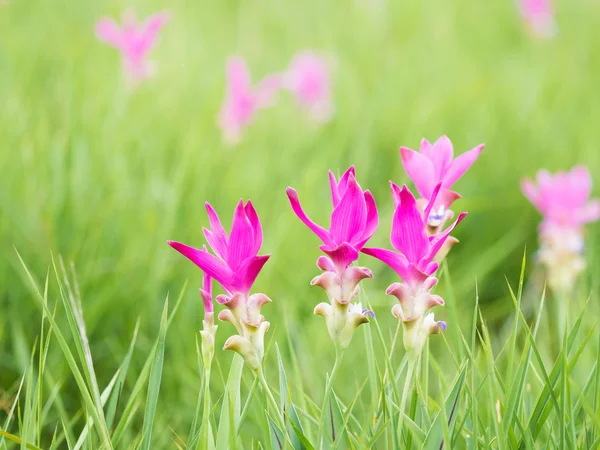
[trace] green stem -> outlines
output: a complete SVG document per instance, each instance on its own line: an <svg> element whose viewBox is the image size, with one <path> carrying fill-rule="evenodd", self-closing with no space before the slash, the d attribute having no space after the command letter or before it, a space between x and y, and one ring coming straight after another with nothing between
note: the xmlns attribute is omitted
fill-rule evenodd
<svg viewBox="0 0 600 450"><path fill-rule="evenodd" d="M200 449L205 450L209 448L210 431L210 418L209 416L211 407L210 402L210 382L211 366L209 365L205 367L204 382L204 391L203 406L202 421L200 443Z"/></svg>
<svg viewBox="0 0 600 450"><path fill-rule="evenodd" d="M278 425L285 437L287 434L283 414L280 410L279 406L272 393L269 387L263 372L262 368L257 372L257 376L262 385L264 391L268 402L271 406L275 413L275 417Z"/></svg>
<svg viewBox="0 0 600 450"><path fill-rule="evenodd" d="M323 437L324 425L324 421L328 408L329 402L333 389L333 385L335 378L337 372L341 364L341 361L343 357L343 350L336 344L336 355L334 364L330 375L327 381L324 396L323 404L322 404L320 421L319 428L319 436Z"/></svg>
<svg viewBox="0 0 600 450"><path fill-rule="evenodd" d="M408 393L411 391L413 374L415 370L415 367L417 359L409 358L408 365L407 373L406 377L399 410L400 411L400 415L398 423L398 443L402 443L402 435L405 412L406 401L408 397Z"/></svg>

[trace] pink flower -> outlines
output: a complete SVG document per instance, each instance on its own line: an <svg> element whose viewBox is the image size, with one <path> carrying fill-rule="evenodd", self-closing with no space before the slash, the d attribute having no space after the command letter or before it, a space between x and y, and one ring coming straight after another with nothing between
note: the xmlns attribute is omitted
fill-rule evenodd
<svg viewBox="0 0 600 450"><path fill-rule="evenodd" d="M210 204L206 203L210 224L210 230L203 228L206 240L215 255L203 250L193 248L181 243L172 241L167 243L203 270L207 276L216 280L230 296L238 293L246 296L249 292L260 271L271 255L257 256L262 244L262 230L260 222L252 203L248 201L246 206L241 199L235 210L230 236L228 236L223 227L217 214ZM228 302L218 295L217 301L224 303Z"/></svg>
<svg viewBox="0 0 600 450"><path fill-rule="evenodd" d="M400 153L405 170L414 183L419 194L427 200L431 199L435 187L441 182L441 188L436 206L442 206L447 209L460 195L449 190L454 184L470 167L475 161L484 147L483 143L453 159L453 146L448 136L442 136L433 144L423 138L420 147L420 153L405 147L400 147Z"/></svg>
<svg viewBox="0 0 600 450"><path fill-rule="evenodd" d="M343 175L338 182L332 172L329 171L330 186L332 198L333 208L331 215L331 224L328 230L313 222L306 214L301 207L297 192L289 186L286 191L291 205L294 212L306 226L322 240L323 245L319 248L330 257L333 265L340 272L344 271L350 264L358 259L358 253L375 231L378 225L378 215L375 201L369 190L363 191L356 180L354 166L351 166Z"/></svg>
<svg viewBox="0 0 600 450"><path fill-rule="evenodd" d="M203 276L203 287L200 289L200 293L203 300L205 315L210 313L214 313L213 303L212 288L212 278L205 272ZM203 246L202 251L208 253L206 246Z"/></svg>
<svg viewBox="0 0 600 450"><path fill-rule="evenodd" d="M296 98L301 107L315 120L319 122L327 122L332 118L334 110L331 91L331 83L329 69L326 60L317 54L310 51L303 51L296 54L293 58L285 74L285 86Z"/></svg>
<svg viewBox="0 0 600 450"><path fill-rule="evenodd" d="M596 199L590 201L592 182L588 169L582 166L576 166L569 172L559 172L553 176L546 170L539 171L537 175L537 187L529 178L522 181L522 189L524 194L540 212L544 218L542 227L577 228L586 223L597 221L600 217L600 201Z"/></svg>
<svg viewBox="0 0 600 450"><path fill-rule="evenodd" d="M556 25L550 0L520 0L520 7L522 15L533 33L538 36L548 38L553 37L556 33Z"/></svg>
<svg viewBox="0 0 600 450"><path fill-rule="evenodd" d="M231 57L227 62L227 77L226 96L220 112L218 122L224 134L226 141L233 144L239 142L244 129L253 122L256 114L259 110L273 105L276 95L281 88L281 75L276 73L267 76L255 86L252 86L251 76L245 60L240 57Z"/></svg>
<svg viewBox="0 0 600 450"><path fill-rule="evenodd" d="M362 252L380 260L392 268L406 283L413 284L421 283L438 269L438 263L434 261L435 256L442 248L450 233L454 228L468 213L461 213L455 222L442 233L429 237L426 232L426 223L441 186L440 184L434 188L427 206L423 214L419 211L415 198L405 184L401 190L392 182L392 191L399 191L397 204L393 218L390 239L392 246L398 251L376 248L363 248Z"/></svg>
<svg viewBox="0 0 600 450"><path fill-rule="evenodd" d="M151 16L144 23L139 23L131 10L127 10L123 16L123 24L121 28L111 19L106 18L99 20L96 26L96 34L98 39L118 49L121 53L126 72L132 81L136 82L149 77L153 74L153 65L148 59L148 54L154 45L159 31L169 21L169 14L161 12Z"/></svg>

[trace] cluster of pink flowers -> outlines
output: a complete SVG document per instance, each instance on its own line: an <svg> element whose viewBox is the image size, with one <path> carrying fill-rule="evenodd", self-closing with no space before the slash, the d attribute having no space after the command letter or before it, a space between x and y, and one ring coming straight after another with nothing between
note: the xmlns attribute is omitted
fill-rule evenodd
<svg viewBox="0 0 600 450"><path fill-rule="evenodd" d="M276 103L277 94L282 90L288 91L295 97L297 102L306 113L317 122L325 122L331 119L333 112L333 105L331 93L331 83L328 65L323 57L310 51L303 51L294 56L288 68L282 72L276 72L268 75L253 86L250 71L244 59L236 56L228 59L227 66L226 96L219 115L218 123L223 133L225 141L231 144L238 143L241 139L244 131L255 119L257 113L262 109L272 106Z"/></svg>
<svg viewBox="0 0 600 450"><path fill-rule="evenodd" d="M553 176L546 170L539 171L537 175L537 185L530 180L526 179L522 182L522 190L525 195L544 217L539 228L540 249L538 253L538 260L546 269L547 280L551 288L558 293L565 294L571 291L578 276L587 267L583 256L584 242L584 224L600 220L600 200L589 200L591 192L592 182L589 172L585 167L577 166L569 172L559 172Z"/></svg>
<svg viewBox="0 0 600 450"><path fill-rule="evenodd" d="M372 277L371 269L351 266L361 252L377 258L392 268L404 281L391 284L386 293L398 297L399 303L391 311L403 323L405 348L410 355L417 357L429 335L445 329L445 322L435 322L431 307L444 304L442 298L429 292L438 281L433 275L439 264L434 259L443 257L453 241L449 234L467 213L461 213L453 224L442 232L443 224L454 215L448 207L460 196L449 189L475 161L482 149L481 145L453 160L452 143L444 136L433 145L423 139L420 153L401 147L401 155L406 170L413 180L422 198L417 201L406 185L401 188L391 182L393 201L395 208L390 239L394 250L364 247L378 226L378 215L375 201L369 191L363 191L356 179L354 166L347 170L338 182L333 174L329 173L333 208L329 231L311 221L301 207L295 190L289 187L287 192L293 211L324 244L319 248L328 256L320 256L316 265L325 272L313 279L311 283L321 287L327 292L330 302L317 305L314 312L325 317L329 333L335 344L347 348L354 331L360 324L368 322L368 318L373 312L351 302L359 293L359 281Z"/></svg>
<svg viewBox="0 0 600 450"><path fill-rule="evenodd" d="M448 208L459 195L449 190L471 165L480 153L482 145L453 160L452 144L445 136L432 145L423 140L420 153L401 148L402 160L423 198L416 200L407 186L399 187L391 182L394 211L390 240L394 250L364 247L379 226L377 206L371 191L362 189L356 178L355 167L351 167L338 179L330 170L329 177L332 205L330 225L327 229L312 221L303 210L296 191L289 186L286 192L293 212L322 242L320 249L324 254L317 259L317 267L324 272L312 279L311 284L321 287L328 295L329 303L319 303L313 311L325 318L329 333L337 348L342 349L348 346L356 329L375 315L372 311L353 301L360 292L359 282L374 275L369 268L352 265L362 252L378 259L391 267L403 281L393 283L386 291L400 301L391 311L403 323L405 348L410 356L417 357L429 335L445 329L445 322L435 322L431 308L444 303L441 297L430 292L438 281L433 275L438 268L438 261L447 250L451 232L467 213L461 213L453 224L442 231L443 223L454 215ZM271 300L264 294L250 293L253 284L270 255L258 256L263 238L261 224L252 203L240 201L235 210L230 234L226 232L211 204L206 204L211 229L202 230L212 253L206 248L198 249L173 241L168 243L204 271L203 287L200 291L204 304L203 356L208 366L213 357L215 332L212 287L212 280L218 281L225 293L217 296L216 301L227 308L218 313L219 319L233 324L238 333L227 340L224 348L238 352L255 372L260 371L264 352L264 335L270 326L261 313L261 308Z"/></svg>

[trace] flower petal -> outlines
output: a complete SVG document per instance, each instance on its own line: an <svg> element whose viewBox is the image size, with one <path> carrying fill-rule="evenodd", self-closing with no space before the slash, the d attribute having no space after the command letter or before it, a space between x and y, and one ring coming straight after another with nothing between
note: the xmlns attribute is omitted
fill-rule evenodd
<svg viewBox="0 0 600 450"><path fill-rule="evenodd" d="M246 214L242 200L240 200L235 210L233 220L229 241L227 259L227 263L232 270L236 271L241 262L252 256L255 256L254 247L254 235L252 226Z"/></svg>
<svg viewBox="0 0 600 450"><path fill-rule="evenodd" d="M587 223L594 222L600 219L600 201L596 200L591 200L586 206L582 208L577 210L575 214L575 220L579 223Z"/></svg>
<svg viewBox="0 0 600 450"><path fill-rule="evenodd" d="M225 261L227 258L228 237L214 208L206 201L205 206L207 211L210 225L210 230L212 234L212 238L214 245L209 240L209 244L215 253Z"/></svg>
<svg viewBox="0 0 600 450"><path fill-rule="evenodd" d="M330 229L333 240L338 244L345 242L352 243L361 236L366 224L367 212L367 208L362 189L355 179L354 175L350 174L348 181L347 187L339 203L334 209L331 215L331 225Z"/></svg>
<svg viewBox="0 0 600 450"><path fill-rule="evenodd" d="M478 157L484 147L484 143L462 154L452 161L449 167L446 171L443 177L443 187L448 189L468 170Z"/></svg>
<svg viewBox="0 0 600 450"><path fill-rule="evenodd" d="M408 268L408 262L405 256L390 250L378 248L364 248L360 251L363 253L378 259L387 265L395 271L400 277L404 279L408 274L407 270Z"/></svg>
<svg viewBox="0 0 600 450"><path fill-rule="evenodd" d="M392 228L390 239L393 247L400 252L404 254L409 262L416 263L421 260L427 251L429 244L424 222L413 195L405 184L400 193L401 202L396 209L393 217Z"/></svg>
<svg viewBox="0 0 600 450"><path fill-rule="evenodd" d="M424 210L423 217L424 222L427 223L429 219L429 217L431 210L436 202L441 186L441 182L436 185L436 186L433 191L428 203Z"/></svg>
<svg viewBox="0 0 600 450"><path fill-rule="evenodd" d="M351 175L355 177L356 177L355 171L355 167L353 165L347 169L342 176L338 184L338 191L340 198L341 199L344 195L346 191L348 184L349 179Z"/></svg>
<svg viewBox="0 0 600 450"><path fill-rule="evenodd" d="M461 212L456 221L440 234L433 236L430 242L430 247L428 252L426 256L421 260L421 264L429 264L433 259L441 248L448 237L455 227L467 216L467 212Z"/></svg>
<svg viewBox="0 0 600 450"><path fill-rule="evenodd" d="M340 195L338 191L338 184L335 176L331 170L330 169L328 173L329 177L330 187L332 199L333 207L335 208L339 202L340 200Z"/></svg>
<svg viewBox="0 0 600 450"><path fill-rule="evenodd" d="M329 232L322 227L315 223L306 215L301 206L299 200L297 192L293 188L289 187L286 189L286 193L290 202L292 208L294 212L301 221L314 233L321 239L323 243L327 245L332 244L332 240L330 236Z"/></svg>
<svg viewBox="0 0 600 450"><path fill-rule="evenodd" d="M102 41L111 45L116 48L121 49L123 44L122 32L118 25L114 21L110 19L101 19L96 25L95 30L97 38Z"/></svg>
<svg viewBox="0 0 600 450"><path fill-rule="evenodd" d="M433 163L425 156L413 150L401 146L400 152L404 168L407 173L414 183L419 194L423 197L428 199L436 183L435 169Z"/></svg>
<svg viewBox="0 0 600 450"><path fill-rule="evenodd" d="M445 135L439 138L433 145L429 153L429 158L433 164L436 180L436 182L441 181L445 173L449 168L453 158L453 147L452 143L448 137Z"/></svg>
<svg viewBox="0 0 600 450"><path fill-rule="evenodd" d="M226 288L230 285L233 276L232 272L226 264L210 253L197 249L175 241L168 241L168 244L195 264L207 274L221 284Z"/></svg>
<svg viewBox="0 0 600 450"><path fill-rule="evenodd" d="M376 230L379 224L378 213L374 197L369 190L364 192L364 198L366 203L367 211L367 215L365 227L362 235L360 240L354 246L358 252L372 236Z"/></svg>
<svg viewBox="0 0 600 450"><path fill-rule="evenodd" d="M244 209L247 217L250 222L252 228L254 241L253 253L257 255L262 245L263 239L262 227L259 219L255 209L253 205L249 199Z"/></svg>
<svg viewBox="0 0 600 450"><path fill-rule="evenodd" d="M164 11L150 16L144 23L139 38L138 45L140 50L146 52L154 45L157 34L170 19L170 15Z"/></svg>
<svg viewBox="0 0 600 450"><path fill-rule="evenodd" d="M358 250L348 243L344 241L342 244L334 248L329 248L326 246L321 246L320 249L328 255L334 263L335 267L342 271L347 268L350 264L358 259Z"/></svg>
<svg viewBox="0 0 600 450"><path fill-rule="evenodd" d="M244 59L239 56L228 58L226 69L227 75L228 92L235 98L248 95L251 87L251 77L250 72Z"/></svg>
<svg viewBox="0 0 600 450"><path fill-rule="evenodd" d="M257 277L264 265L270 257L270 255L265 255L261 256L256 256L248 258L242 262L238 268L233 274L232 281L232 285L235 290L242 293L247 294L250 290Z"/></svg>

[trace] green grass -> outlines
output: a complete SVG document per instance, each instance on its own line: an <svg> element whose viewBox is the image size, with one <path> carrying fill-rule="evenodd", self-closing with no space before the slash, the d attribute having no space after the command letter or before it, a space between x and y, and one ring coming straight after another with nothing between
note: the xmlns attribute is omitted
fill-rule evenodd
<svg viewBox="0 0 600 450"><path fill-rule="evenodd" d="M202 318L201 272L166 245L168 238L201 246L201 227L208 223L202 202L209 200L227 223L239 197L252 198L264 226L264 252L273 254L254 287L274 300L262 310L272 327L267 334L266 376L276 400L287 406L289 442L308 441L316 447L324 390L336 355L322 318L312 315L312 308L326 297L320 289L309 286L319 253L317 240L291 213L284 190L293 185L313 219L326 224L330 202L326 170L341 171L355 163L360 184L375 193L382 224L370 244L387 247L392 208L387 181L407 182L397 150L400 144L415 148L421 138L448 134L459 153L485 141L486 149L457 187L464 197L454 208L470 212L455 232L459 240L440 272L438 292L447 302L435 315L450 325L445 335L432 337L418 369L398 438L398 409L407 371L401 342L391 349L397 322L389 312L395 300L383 293L396 276L376 260L360 257L376 276L363 282L363 302L370 302L378 318L357 331L334 381L329 418L339 433L331 448L392 448L405 438L416 448L438 448L442 438L448 448L596 448L600 442L598 300L598 225L590 225L587 240L588 271L568 300L568 334L557 337L547 313L557 299L535 287L533 273L537 214L520 193L519 180L543 167L556 171L583 162L600 181L600 103L594 100L600 76L600 4L589 0L557 1L558 38L546 43L526 34L512 1L434 0L423 2L357 0L345 3L311 0L300 2L168 2L173 15L152 55L159 75L131 93L123 86L117 53L94 39L93 26L99 16L121 14L119 2L29 2L10 0L0 4L0 219L0 407L0 448L184 448L208 431L222 449L241 441L244 448L270 448L274 439L287 440L251 373L220 348L234 327L220 322L210 385L210 426L203 426L204 373L196 345ZM245 56L257 77L286 66L293 54L303 47L324 50L335 57L335 120L320 128L312 126L286 96L277 107L261 113L239 147L225 148L214 122L223 94L224 60L233 52ZM142 16L166 7L164 3L130 2ZM519 284L524 248L528 256L522 291Z"/></svg>

